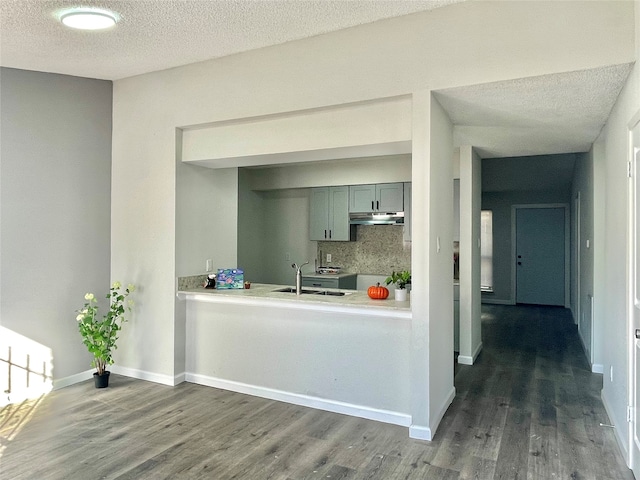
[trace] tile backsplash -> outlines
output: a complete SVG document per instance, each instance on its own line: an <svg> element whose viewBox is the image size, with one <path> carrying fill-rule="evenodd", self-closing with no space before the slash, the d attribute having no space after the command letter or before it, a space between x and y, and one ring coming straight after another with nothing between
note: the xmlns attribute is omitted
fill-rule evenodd
<svg viewBox="0 0 640 480"><path fill-rule="evenodd" d="M341 266L343 271L361 274L384 275L390 275L392 271L411 270L411 242L403 242L403 227L395 225L357 225L356 242L318 242L318 259L321 251L323 258L322 266ZM332 262L327 265L326 258L327 253L332 255Z"/></svg>

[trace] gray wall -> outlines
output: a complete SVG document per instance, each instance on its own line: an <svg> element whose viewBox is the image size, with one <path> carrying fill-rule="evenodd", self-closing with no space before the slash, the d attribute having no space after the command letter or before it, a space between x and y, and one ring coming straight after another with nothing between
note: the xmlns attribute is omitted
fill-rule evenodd
<svg viewBox="0 0 640 480"><path fill-rule="evenodd" d="M110 217L112 102L112 82L2 68L0 72L0 116L1 122L0 177L0 324L14 333L28 338L50 349L53 357L53 377L58 380L89 369L90 357L82 343L77 328L75 311L83 305L85 292L94 292L101 298L107 293L110 281Z"/></svg>
<svg viewBox="0 0 640 480"><path fill-rule="evenodd" d="M591 302L589 297L593 295L594 265L593 241L594 233L594 208L593 201L594 189L593 150L587 154L577 155L574 171L574 179L572 189L572 250L572 299L571 303L574 319L578 325L579 333L591 364L595 363L592 349L593 331L591 316ZM579 197L579 209L576 205L576 201ZM579 232L575 229L579 222Z"/></svg>
<svg viewBox="0 0 640 480"><path fill-rule="evenodd" d="M569 190L548 190L544 191L530 191L482 192L482 209L493 211L493 257L494 261L493 268L494 293L484 293L482 300L487 303L495 302L500 303L510 303L515 297L511 289L511 271L512 267L511 254L511 205L521 204L569 203L571 194Z"/></svg>

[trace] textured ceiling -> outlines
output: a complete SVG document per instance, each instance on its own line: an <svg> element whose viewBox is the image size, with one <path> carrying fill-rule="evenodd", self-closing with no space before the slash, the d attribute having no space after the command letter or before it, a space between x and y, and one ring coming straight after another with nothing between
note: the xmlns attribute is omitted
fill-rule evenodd
<svg viewBox="0 0 640 480"><path fill-rule="evenodd" d="M541 155L553 153L585 152L589 150L605 123L620 91L631 70L631 63L594 69L533 77L443 90L435 94L437 98L456 126L454 136L455 145L473 145L483 158L531 155Z"/></svg>
<svg viewBox="0 0 640 480"><path fill-rule="evenodd" d="M317 35L386 18L404 15L457 3L464 0L233 0L30 0L1 0L0 5L0 66L113 80L201 61ZM115 28L99 32L74 31L63 26L58 20L61 10L74 6L91 6L112 10L121 17Z"/></svg>

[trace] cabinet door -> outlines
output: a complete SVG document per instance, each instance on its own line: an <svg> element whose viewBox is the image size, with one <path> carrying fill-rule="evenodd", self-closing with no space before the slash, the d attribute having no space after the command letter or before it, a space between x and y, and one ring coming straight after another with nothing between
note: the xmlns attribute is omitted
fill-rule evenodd
<svg viewBox="0 0 640 480"><path fill-rule="evenodd" d="M349 212L360 213L373 212L375 207L376 185L353 185L348 187L349 189Z"/></svg>
<svg viewBox="0 0 640 480"><path fill-rule="evenodd" d="M328 240L339 241L350 241L349 210L349 187L344 186L342 187L330 187L329 190L329 235Z"/></svg>
<svg viewBox="0 0 640 480"><path fill-rule="evenodd" d="M375 207L376 211L385 212L399 212L404 210L404 204L403 183L390 183L388 184L380 184L376 185L376 202Z"/></svg>
<svg viewBox="0 0 640 480"><path fill-rule="evenodd" d="M322 278L322 279L315 277L307 277L306 279L304 276L302 282L303 286L325 288L339 288L339 279L335 278Z"/></svg>
<svg viewBox="0 0 640 480"><path fill-rule="evenodd" d="M405 214L403 230L403 241L411 241L411 218L412 220L411 213L412 210L411 205L411 184L411 182L404 183L404 214Z"/></svg>
<svg viewBox="0 0 640 480"><path fill-rule="evenodd" d="M310 240L323 240L328 239L328 232L329 228L328 224L329 212L329 187L311 188L309 212L310 218Z"/></svg>

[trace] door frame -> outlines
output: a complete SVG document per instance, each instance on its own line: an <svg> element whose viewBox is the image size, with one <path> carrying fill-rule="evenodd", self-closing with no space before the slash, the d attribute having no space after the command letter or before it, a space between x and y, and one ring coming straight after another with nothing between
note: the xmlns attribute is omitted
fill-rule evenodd
<svg viewBox="0 0 640 480"><path fill-rule="evenodd" d="M573 220L575 232L574 239L574 257L571 259L576 263L572 266L575 273L575 286L574 284L575 297L573 298L575 311L574 323L578 325L579 331L581 324L581 315L582 311L581 298L581 257L582 253L581 244L581 192L578 191L574 200L574 218ZM591 355L592 349L590 345L589 350L590 364L591 362Z"/></svg>
<svg viewBox="0 0 640 480"><path fill-rule="evenodd" d="M628 465L635 475L640 474L640 452L636 448L634 437L637 423L640 419L638 413L640 406L640 398L636 398L636 385L640 380L638 376L640 372L636 372L636 362L635 355L636 351L635 326L635 313L634 286L636 273L634 267L636 263L635 257L638 253L634 247L640 236L640 225L636 225L636 213L635 209L636 203L640 205L640 201L635 199L634 181L638 181L639 170L635 170L634 131L640 123L640 110L632 118L628 125L628 162L629 166L628 187L627 252L627 320L628 344L628 404L630 408L628 415L629 424L628 433Z"/></svg>
<svg viewBox="0 0 640 480"><path fill-rule="evenodd" d="M515 204L511 206L511 297L510 301L511 305L516 305L516 270L515 266L517 261L516 244L516 226L517 210L522 209L559 208L564 208L565 227L564 232L564 240L565 245L564 252L565 263L564 268L565 285L564 292L564 307L569 309L570 293L571 262L570 255L570 207L568 203L548 203L544 204Z"/></svg>

